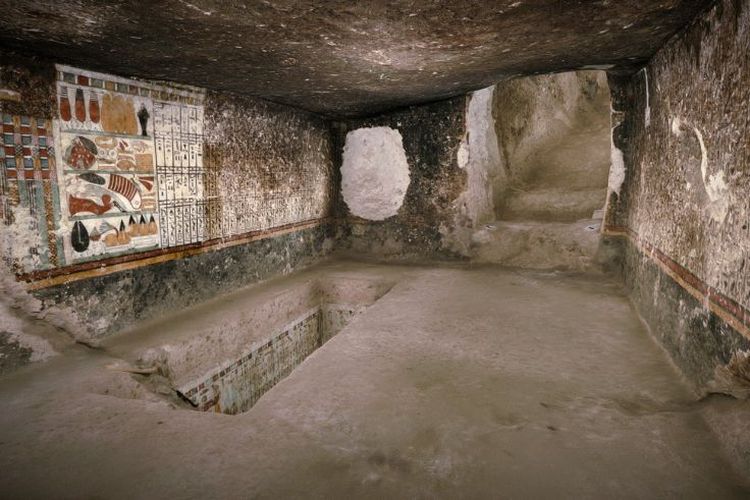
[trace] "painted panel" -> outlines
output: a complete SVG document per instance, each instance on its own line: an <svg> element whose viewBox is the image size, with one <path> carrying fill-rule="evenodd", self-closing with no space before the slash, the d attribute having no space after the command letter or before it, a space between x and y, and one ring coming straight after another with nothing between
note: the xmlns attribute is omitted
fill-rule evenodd
<svg viewBox="0 0 750 500"><path fill-rule="evenodd" d="M190 87L129 79L57 65L55 76L44 88L49 101L47 122L34 133L27 128L32 119L19 112L10 117L0 138L0 218L11 228L3 233L11 237L3 251L21 279L38 284L69 281L75 272L115 273L124 262L152 263L168 254L166 248L192 252L261 238L260 233L284 226L278 234L307 227L330 212L330 172L328 130L324 122L260 101L238 99Z"/></svg>
<svg viewBox="0 0 750 500"><path fill-rule="evenodd" d="M58 139L61 161L58 170L61 180L61 197L63 217L61 224L65 253L69 264L200 241L204 238L195 221L196 203L185 207L184 182L191 186L182 168L200 169L196 157L202 157L202 115L202 93L163 86L91 72L65 66L57 66ZM179 170L167 169L157 174L157 161L162 166L176 166ZM190 194L196 199L202 199L202 191L195 187ZM171 115L165 120L165 108ZM184 218L190 219L185 228ZM200 126L195 125L200 116Z"/></svg>
<svg viewBox="0 0 750 500"><path fill-rule="evenodd" d="M56 232L60 211L57 193L56 163L55 148L51 137L52 123L48 120L33 117L2 114L2 138L0 142L0 218L9 229L5 243L9 248L3 249L17 272L29 272L49 269L59 265L58 236Z"/></svg>
<svg viewBox="0 0 750 500"><path fill-rule="evenodd" d="M203 107L184 104L166 103L155 103L154 110L157 175L159 188L158 195L159 205L165 215L161 227L161 240L163 246L174 246L207 240L203 158Z"/></svg>

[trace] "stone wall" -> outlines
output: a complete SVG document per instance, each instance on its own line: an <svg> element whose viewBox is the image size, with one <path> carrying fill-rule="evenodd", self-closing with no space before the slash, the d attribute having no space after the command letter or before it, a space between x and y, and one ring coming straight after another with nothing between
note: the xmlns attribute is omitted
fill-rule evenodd
<svg viewBox="0 0 750 500"><path fill-rule="evenodd" d="M255 404L260 397L293 370L306 358L323 344L334 336L356 315L361 313L365 308L359 307L324 304L309 310L274 332L268 332L268 337L261 342L252 345L230 361L208 371L199 378L177 388L199 410L236 414L246 411Z"/></svg>
<svg viewBox="0 0 750 500"><path fill-rule="evenodd" d="M376 117L342 123L337 134L337 147L346 148L348 134L388 127L399 132L406 152L410 181L403 203L395 215L379 220L368 220L356 216L343 200L339 200L339 216L344 222L342 247L359 255L394 258L471 258L478 243L473 235L485 225L511 212L509 200L518 198L517 193L532 191L540 184L549 183L537 198L545 200L530 207L519 202L516 217L532 219L539 213L568 216L565 221L590 217L604 206L609 162L609 94L605 74L599 70L514 79L472 93L462 98L412 107ZM361 188L371 194L381 189L363 180ZM384 171L391 169L393 164L384 158L378 166ZM372 166L373 160L367 157L362 163Z"/></svg>
<svg viewBox="0 0 750 500"><path fill-rule="evenodd" d="M625 276L634 301L641 315L684 373L701 390L746 394L750 386L748 358L750 351L750 202L750 122L747 115L750 108L750 7L743 1L722 0L664 47L642 71L634 75L610 75L610 84L613 90L613 164L620 164L620 179L610 185L606 232L627 238Z"/></svg>
<svg viewBox="0 0 750 500"><path fill-rule="evenodd" d="M331 251L332 180L333 172L329 123L310 114L261 101L182 86L125 78L4 54L0 63L0 109L3 131L0 164L0 212L4 260L45 306L69 310L81 325L77 337L100 337L167 310L184 307L210 297L313 261Z"/></svg>
<svg viewBox="0 0 750 500"><path fill-rule="evenodd" d="M411 258L425 257L446 258L457 256L446 242L444 234L457 225L471 225L468 215L457 223L455 219L458 212L457 199L467 188L467 173L459 166L458 155L465 132L467 98L462 97L409 108L371 118L350 121L338 127L337 145L343 146L347 132L365 127L389 127L400 132L409 168L410 181L402 204L396 215L381 221L370 221L352 215L342 199L338 204L338 214L342 222L341 228L342 234L341 248L345 251L378 257Z"/></svg>
<svg viewBox="0 0 750 500"><path fill-rule="evenodd" d="M573 221L583 218L590 218L593 211L604 207L610 159L610 120L609 111L610 99L606 73L602 71L588 70L518 78L498 83L493 108L496 133L501 152L502 171L493 178L496 210L499 219L511 218L523 220L562 220Z"/></svg>
<svg viewBox="0 0 750 500"><path fill-rule="evenodd" d="M229 237L251 231L264 230L310 220L323 219L330 216L332 192L331 142L328 122L293 109L259 100L250 100L213 92L208 95L206 107L206 140L207 162L210 169L216 172L217 181L214 194L221 221L221 228L216 236Z"/></svg>

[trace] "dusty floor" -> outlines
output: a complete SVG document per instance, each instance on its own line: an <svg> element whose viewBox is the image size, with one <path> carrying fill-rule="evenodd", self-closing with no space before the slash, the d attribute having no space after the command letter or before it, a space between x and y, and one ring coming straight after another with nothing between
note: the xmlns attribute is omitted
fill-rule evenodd
<svg viewBox="0 0 750 500"><path fill-rule="evenodd" d="M113 361L107 352L76 348L46 363L25 369L0 381L0 496L15 498L183 498L187 497L258 498L561 498L733 498L749 494L719 454L719 446L701 418L699 408L663 354L644 331L616 283L608 279L486 267L476 268L385 267L331 263L312 271L395 276L401 279L395 287L270 391L248 413L232 416L175 409L165 402L97 395L106 385L129 384L103 367Z"/></svg>

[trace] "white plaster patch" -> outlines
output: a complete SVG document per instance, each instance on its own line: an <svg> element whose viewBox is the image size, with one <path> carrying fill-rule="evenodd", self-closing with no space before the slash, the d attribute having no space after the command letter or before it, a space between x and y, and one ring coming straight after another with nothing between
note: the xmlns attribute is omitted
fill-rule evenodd
<svg viewBox="0 0 750 500"><path fill-rule="evenodd" d="M3 230L0 240L3 255L7 257L24 271L29 272L37 269L40 264L40 257L29 252L29 248L39 248L43 246L43 243L37 227L37 220L31 213L27 207L16 207L12 210L14 223Z"/></svg>
<svg viewBox="0 0 750 500"><path fill-rule="evenodd" d="M725 174L723 171L708 175L708 150L702 132L695 126L683 121L680 117L673 117L671 125L672 133L678 137L682 135L682 130L683 126L690 126L699 143L701 151L701 176L705 191L709 199L707 210L711 218L718 223L723 223L727 215L729 207L729 187L726 181ZM688 183L688 190L690 186Z"/></svg>
<svg viewBox="0 0 750 500"><path fill-rule="evenodd" d="M469 160L469 148L468 141L466 135L461 143L458 150L457 155L457 160L459 168L464 169L467 167Z"/></svg>
<svg viewBox="0 0 750 500"><path fill-rule="evenodd" d="M343 198L353 215L369 220L383 220L396 214L402 205L410 181L409 168L400 132L389 127L373 127L354 130L347 134L343 155L342 174L342 190Z"/></svg>
<svg viewBox="0 0 750 500"><path fill-rule="evenodd" d="M466 171L467 179L466 189L454 202L454 223L449 227L443 223L440 227L444 247L464 255L469 255L473 229L495 218L492 177L500 170L501 159L492 110L495 90L493 86L475 92L471 95L465 115L466 130L458 149L456 158L458 167Z"/></svg>
<svg viewBox="0 0 750 500"><path fill-rule="evenodd" d="M614 145L614 138L612 138L611 149L611 164L608 181L608 188L610 192L613 192L619 195L623 184L625 180L626 169L623 152Z"/></svg>
<svg viewBox="0 0 750 500"><path fill-rule="evenodd" d="M681 125L681 119L677 116L672 118L671 124L671 128L672 132L675 136L680 137L682 134Z"/></svg>
<svg viewBox="0 0 750 500"><path fill-rule="evenodd" d="M468 217L475 226L484 222L494 219L494 208L492 186L489 181L490 173L497 168L501 161L492 109L495 87L493 86L473 92L470 100L466 116L466 133L457 153L458 166L467 171L467 189L463 196L463 203L466 207Z"/></svg>

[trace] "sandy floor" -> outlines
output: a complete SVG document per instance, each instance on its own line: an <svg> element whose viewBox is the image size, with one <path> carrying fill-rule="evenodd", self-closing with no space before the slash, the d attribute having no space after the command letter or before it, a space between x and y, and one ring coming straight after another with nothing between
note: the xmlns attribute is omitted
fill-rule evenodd
<svg viewBox="0 0 750 500"><path fill-rule="evenodd" d="M232 417L172 408L165 402L100 395L102 387L133 383L102 368L113 360L107 353L80 348L0 380L0 496L19 498L297 498L563 498L742 498L739 480L719 455L719 447L700 416L698 407L661 351L642 328L617 284L607 279L492 268L392 268L330 264L319 272L387 273L401 278L393 289L262 398L248 413Z"/></svg>

